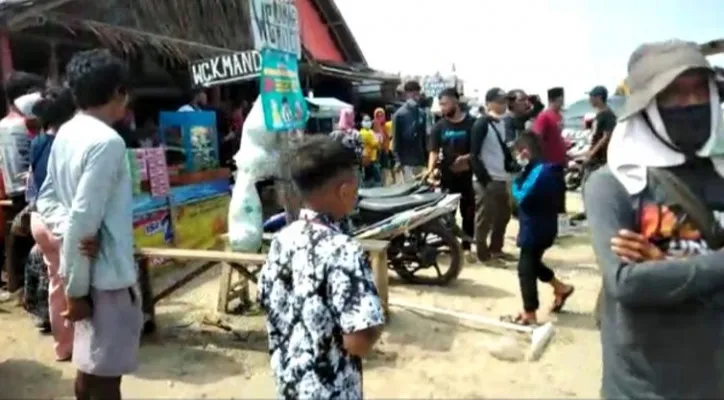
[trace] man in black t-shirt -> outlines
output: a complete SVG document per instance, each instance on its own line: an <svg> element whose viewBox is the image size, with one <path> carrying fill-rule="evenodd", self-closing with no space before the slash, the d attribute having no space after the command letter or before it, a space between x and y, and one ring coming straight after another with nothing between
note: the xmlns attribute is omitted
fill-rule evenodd
<svg viewBox="0 0 724 400"><path fill-rule="evenodd" d="M474 195L472 185L472 173L470 163L470 133L475 119L460 109L459 95L454 88L449 88L442 91L439 96L439 103L443 117L432 128L429 136L428 145L429 154L428 161L428 171L432 171L438 166L441 176L441 186L451 193L461 193L460 210L463 222L463 231L472 238L474 234ZM470 249L472 244L468 241L463 241L463 248L466 252L466 257L471 260Z"/></svg>
<svg viewBox="0 0 724 400"><path fill-rule="evenodd" d="M591 148L589 151L587 159L587 168L589 173L601 166L606 164L607 150L609 141L617 120L616 116L607 104L608 93L606 88L602 86L595 86L589 93L589 99L592 106L596 109L597 113L593 122L592 131Z"/></svg>

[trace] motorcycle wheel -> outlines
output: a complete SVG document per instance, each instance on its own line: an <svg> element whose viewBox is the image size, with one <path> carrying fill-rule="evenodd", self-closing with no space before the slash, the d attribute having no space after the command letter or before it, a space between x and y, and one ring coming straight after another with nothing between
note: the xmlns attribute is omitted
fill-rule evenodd
<svg viewBox="0 0 724 400"><path fill-rule="evenodd" d="M388 250L388 261L389 265L401 279L408 283L434 285L445 285L459 277L462 267L462 251L461 244L451 230L443 225L440 220L435 220L409 232L408 234L395 239ZM447 268L443 271L437 259L441 255L446 255L449 261L445 263ZM431 269L433 274L420 274L430 271Z"/></svg>
<svg viewBox="0 0 724 400"><path fill-rule="evenodd" d="M581 178L582 173L576 171L576 172L571 171L565 174L565 183L567 191L575 191L580 187L581 183L582 177Z"/></svg>

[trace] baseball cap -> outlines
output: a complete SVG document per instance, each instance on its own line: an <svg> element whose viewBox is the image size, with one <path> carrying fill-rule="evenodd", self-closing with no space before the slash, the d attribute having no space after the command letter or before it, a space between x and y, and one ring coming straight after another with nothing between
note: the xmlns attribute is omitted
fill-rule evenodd
<svg viewBox="0 0 724 400"><path fill-rule="evenodd" d="M608 97L608 90L603 86L598 85L600 86L596 86L590 90L587 94L590 96L602 97L604 99Z"/></svg>
<svg viewBox="0 0 724 400"><path fill-rule="evenodd" d="M620 119L626 119L645 109L655 98L659 94L681 74L689 69L704 69L714 71L696 43L673 39L667 41L642 44L631 55L628 65L628 75L625 81L630 90L630 94L626 101L625 107Z"/></svg>
<svg viewBox="0 0 724 400"><path fill-rule="evenodd" d="M34 92L18 97L13 103L20 113L27 118L36 118L33 112L33 108L42 98L42 92Z"/></svg>
<svg viewBox="0 0 724 400"><path fill-rule="evenodd" d="M507 95L505 91L497 87L489 89L486 93L485 98L485 103L498 102L502 102L507 101Z"/></svg>

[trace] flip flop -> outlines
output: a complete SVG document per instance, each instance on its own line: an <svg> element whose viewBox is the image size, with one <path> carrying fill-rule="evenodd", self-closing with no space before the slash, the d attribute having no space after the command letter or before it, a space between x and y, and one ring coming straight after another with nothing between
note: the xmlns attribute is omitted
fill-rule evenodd
<svg viewBox="0 0 724 400"><path fill-rule="evenodd" d="M575 287L571 286L569 291L560 295L556 294L556 297L550 311L554 313L559 313L565 305L565 304L568 299L575 291Z"/></svg>
<svg viewBox="0 0 724 400"><path fill-rule="evenodd" d="M510 323L522 326L538 326L537 321L525 318L520 314L516 315L509 315L501 316L500 319L503 322Z"/></svg>

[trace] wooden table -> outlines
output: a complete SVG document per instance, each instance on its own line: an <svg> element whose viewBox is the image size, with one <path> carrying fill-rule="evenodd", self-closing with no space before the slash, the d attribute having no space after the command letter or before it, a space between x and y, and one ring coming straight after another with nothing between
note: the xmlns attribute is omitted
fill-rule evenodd
<svg viewBox="0 0 724 400"><path fill-rule="evenodd" d="M239 299L241 307L249 305L252 301L249 291L249 283L256 284L258 274L266 260L266 254L211 250L199 250L160 248L141 248L136 250L136 255L139 261L139 282L143 296L143 312L153 320L155 316L155 304L189 283L219 263L222 267L222 271L217 301L217 312L228 313L231 300ZM169 286L154 295L149 273L149 258L163 258L181 261L192 261L201 262L198 266ZM390 242L377 240L361 240L364 249L369 253L374 279L385 313L389 315L388 298L387 246Z"/></svg>
<svg viewBox="0 0 724 400"><path fill-rule="evenodd" d="M230 301L238 300L241 307L249 306L252 302L249 290L249 283L257 284L257 276L263 261L256 267L250 270L247 265L241 265L237 263L223 262L217 305L217 311L221 313L228 313ZM388 314L388 282L387 253L388 241L374 240L361 240L360 243L369 255L375 283L386 314ZM226 249L229 250L227 238L225 234L221 238ZM265 233L263 238L265 242L270 242L273 236Z"/></svg>
<svg viewBox="0 0 724 400"><path fill-rule="evenodd" d="M240 270L246 270L246 265L253 266L262 265L266 259L266 255L212 250L197 250L162 248L141 248L136 250L136 255L139 261L139 281L144 300L143 304L144 312L152 318L155 318L155 304L179 289L185 286L196 278L220 263L238 266ZM154 295L149 276L149 258L164 258L182 261L194 261L202 263L168 287Z"/></svg>

